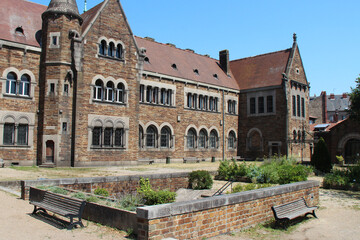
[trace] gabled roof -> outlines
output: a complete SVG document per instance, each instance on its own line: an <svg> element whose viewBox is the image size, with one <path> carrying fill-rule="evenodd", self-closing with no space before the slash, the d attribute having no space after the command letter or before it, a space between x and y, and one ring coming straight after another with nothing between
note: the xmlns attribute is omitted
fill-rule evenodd
<svg viewBox="0 0 360 240"><path fill-rule="evenodd" d="M273 86L278 86L282 84L282 73L286 73L285 72L292 48L284 50L251 57L230 61L231 70L237 81L239 85L241 90L252 89Z"/></svg>
<svg viewBox="0 0 360 240"><path fill-rule="evenodd" d="M183 79L190 80L202 83L223 87L239 90L239 87L233 75L230 72L229 76L223 71L219 64L218 60L205 56L197 54L192 51L180 49L175 47L138 37L135 37L137 44L140 48L146 48L146 56L148 60L144 64L144 70L155 73Z"/></svg>
<svg viewBox="0 0 360 240"><path fill-rule="evenodd" d="M9 41L38 47L40 46L39 41L41 37L40 31L42 27L42 22L41 15L48 7L43 5L22 0L1 0L0 3L0 39ZM15 30L20 26L23 30L23 35L19 32L16 33Z"/></svg>
<svg viewBox="0 0 360 240"><path fill-rule="evenodd" d="M82 32L84 32L92 21L93 21L96 16L100 10L102 6L104 3L104 1L94 7L90 9L82 14L81 13L82 20L83 18L83 23L81 27L82 27Z"/></svg>

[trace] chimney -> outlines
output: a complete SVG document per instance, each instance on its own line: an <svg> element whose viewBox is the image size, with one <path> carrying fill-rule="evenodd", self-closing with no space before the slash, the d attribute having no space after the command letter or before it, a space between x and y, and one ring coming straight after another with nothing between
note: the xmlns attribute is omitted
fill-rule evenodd
<svg viewBox="0 0 360 240"><path fill-rule="evenodd" d="M329 99L335 99L335 97L334 93L331 93Z"/></svg>
<svg viewBox="0 0 360 240"><path fill-rule="evenodd" d="M229 62L229 50L223 50L219 52L219 55L220 65L223 71L228 75L229 75L229 67L230 69Z"/></svg>
<svg viewBox="0 0 360 240"><path fill-rule="evenodd" d="M343 93L342 96L342 98L347 98L347 93Z"/></svg>

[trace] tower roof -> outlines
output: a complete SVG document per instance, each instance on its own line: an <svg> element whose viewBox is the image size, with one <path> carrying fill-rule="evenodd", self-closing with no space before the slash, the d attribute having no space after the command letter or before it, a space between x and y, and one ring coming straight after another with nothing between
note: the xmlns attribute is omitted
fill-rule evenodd
<svg viewBox="0 0 360 240"><path fill-rule="evenodd" d="M79 19L82 24L82 19L79 13L77 5L76 0L51 0L47 10L43 13L42 17L43 17L49 14L62 15L68 15Z"/></svg>

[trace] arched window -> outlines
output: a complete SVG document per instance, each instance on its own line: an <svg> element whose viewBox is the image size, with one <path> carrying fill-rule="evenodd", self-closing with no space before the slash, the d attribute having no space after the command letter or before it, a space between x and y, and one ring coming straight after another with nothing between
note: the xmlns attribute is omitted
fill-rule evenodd
<svg viewBox="0 0 360 240"><path fill-rule="evenodd" d="M99 80L96 80L94 88L93 97L96 100L102 100L103 90L103 84L102 80L98 79Z"/></svg>
<svg viewBox="0 0 360 240"><path fill-rule="evenodd" d="M217 148L218 136L216 130L212 130L210 133L209 144L210 148L214 149Z"/></svg>
<svg viewBox="0 0 360 240"><path fill-rule="evenodd" d="M113 133L113 128L111 127L106 127L104 130L104 146L108 147L112 147L113 141L112 143Z"/></svg>
<svg viewBox="0 0 360 240"><path fill-rule="evenodd" d="M171 146L171 132L169 128L167 127L163 127L161 130L161 138L160 143L162 148L170 148Z"/></svg>
<svg viewBox="0 0 360 240"><path fill-rule="evenodd" d="M146 146L149 148L155 148L156 146L157 135L157 131L155 127L153 126L149 126L146 131Z"/></svg>
<svg viewBox="0 0 360 240"><path fill-rule="evenodd" d="M138 140L139 148L142 148L143 146L143 140L144 134L143 129L140 125L139 127L139 139Z"/></svg>
<svg viewBox="0 0 360 240"><path fill-rule="evenodd" d="M113 82L109 81L106 85L105 98L106 101L113 101L114 99L113 95L114 93L114 86Z"/></svg>
<svg viewBox="0 0 360 240"><path fill-rule="evenodd" d="M190 128L187 134L187 148L195 148L196 146L195 147L196 139L196 133L195 129L191 128L191 130Z"/></svg>
<svg viewBox="0 0 360 240"><path fill-rule="evenodd" d="M236 147L236 136L234 131L230 131L229 133L228 140L228 148L231 149L235 149Z"/></svg>
<svg viewBox="0 0 360 240"><path fill-rule="evenodd" d="M110 42L108 50L108 56L113 57L114 57L115 51L115 46L113 42Z"/></svg>
<svg viewBox="0 0 360 240"><path fill-rule="evenodd" d="M124 103L125 101L125 88L123 83L120 83L117 85L116 100L118 102Z"/></svg>
<svg viewBox="0 0 360 240"><path fill-rule="evenodd" d="M201 111L204 107L204 99L203 95L199 95L199 105L198 106Z"/></svg>
<svg viewBox="0 0 360 240"><path fill-rule="evenodd" d="M293 140L295 140L296 142L297 137L297 133L295 129L293 132Z"/></svg>
<svg viewBox="0 0 360 240"><path fill-rule="evenodd" d="M188 93L187 98L187 107L190 108L192 107L192 94L190 93Z"/></svg>
<svg viewBox="0 0 360 240"><path fill-rule="evenodd" d="M199 138L198 147L201 148L206 148L207 142L207 134L206 130L202 129L199 134Z"/></svg>
<svg viewBox="0 0 360 240"><path fill-rule="evenodd" d="M167 92L166 89L162 88L161 90L160 99L160 103L165 105L166 103L167 96Z"/></svg>
<svg viewBox="0 0 360 240"><path fill-rule="evenodd" d="M102 55L106 55L106 52L107 44L105 40L102 40L100 44L99 45L99 54Z"/></svg>
<svg viewBox="0 0 360 240"><path fill-rule="evenodd" d="M6 89L6 93L11 94L16 94L16 81L17 77L15 73L11 72L7 74Z"/></svg>
<svg viewBox="0 0 360 240"><path fill-rule="evenodd" d="M99 148L102 144L101 145L102 139L101 141L102 133L102 127L101 127L98 126L93 128L92 137L92 145L94 146L98 146Z"/></svg>
<svg viewBox="0 0 360 240"><path fill-rule="evenodd" d="M116 128L115 131L114 146L117 147L124 147L124 128Z"/></svg>
<svg viewBox="0 0 360 240"><path fill-rule="evenodd" d="M123 59L123 46L120 44L118 44L116 50L116 58Z"/></svg>
<svg viewBox="0 0 360 240"><path fill-rule="evenodd" d="M4 126L4 132L3 141L4 145L14 145L15 141L15 123L5 123Z"/></svg>
<svg viewBox="0 0 360 240"><path fill-rule="evenodd" d="M19 90L18 90L20 95L25 96L29 96L30 94L30 76L26 74L25 74L21 76L21 80L19 86Z"/></svg>

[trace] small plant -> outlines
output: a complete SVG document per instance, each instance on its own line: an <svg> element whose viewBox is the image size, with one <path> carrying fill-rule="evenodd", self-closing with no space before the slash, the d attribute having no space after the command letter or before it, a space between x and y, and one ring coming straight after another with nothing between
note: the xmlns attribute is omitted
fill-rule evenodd
<svg viewBox="0 0 360 240"><path fill-rule="evenodd" d="M135 211L137 207L144 204L144 199L138 194L129 194L122 196L118 201L116 207L129 211Z"/></svg>
<svg viewBox="0 0 360 240"><path fill-rule="evenodd" d="M340 166L343 166L344 164L344 159L342 155L338 156L336 156L336 158Z"/></svg>
<svg viewBox="0 0 360 240"><path fill-rule="evenodd" d="M197 170L199 171L194 171L189 174L189 188L198 190L203 189L211 189L211 188L213 184L213 180L209 172L204 170Z"/></svg>
<svg viewBox="0 0 360 240"><path fill-rule="evenodd" d="M72 197L80 199L85 200L86 198L85 194L81 192L77 192L75 193L74 193L71 195Z"/></svg>
<svg viewBox="0 0 360 240"><path fill-rule="evenodd" d="M146 205L154 205L168 203L174 202L176 197L176 193L171 191L165 190L154 191L151 187L149 179L147 179L141 178L139 182L140 186L138 189L138 193L142 195Z"/></svg>
<svg viewBox="0 0 360 240"><path fill-rule="evenodd" d="M90 196L86 198L86 199L87 202L91 202L95 203L99 202L100 199L95 196Z"/></svg>
<svg viewBox="0 0 360 240"><path fill-rule="evenodd" d="M108 197L109 196L109 192L105 189L103 188L98 188L94 190L94 194L97 195L105 197Z"/></svg>
<svg viewBox="0 0 360 240"><path fill-rule="evenodd" d="M60 187L56 186L53 186L49 188L49 192L50 191L57 194L67 195L68 193L68 191Z"/></svg>

